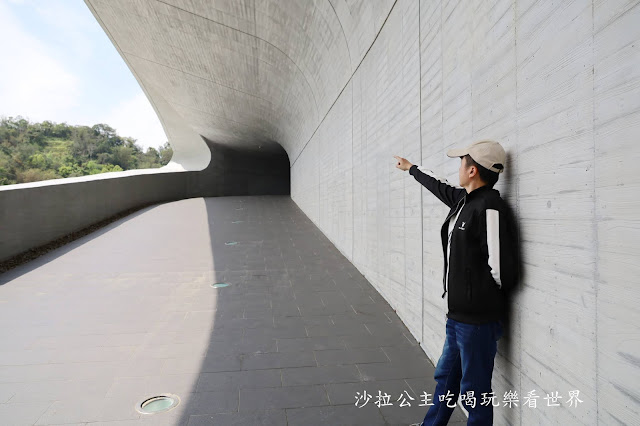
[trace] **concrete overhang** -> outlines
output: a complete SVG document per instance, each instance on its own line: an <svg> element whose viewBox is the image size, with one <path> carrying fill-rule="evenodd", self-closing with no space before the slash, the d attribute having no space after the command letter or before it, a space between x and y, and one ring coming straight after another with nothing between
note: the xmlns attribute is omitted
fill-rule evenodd
<svg viewBox="0 0 640 426"><path fill-rule="evenodd" d="M293 0L285 1L259 0L225 0L221 1L189 0L84 0L138 81L157 113L174 151L173 163L185 170L202 170L209 164L210 156L205 141L231 146L236 150L275 153L285 149L291 165L310 139L341 92L371 45L392 5L393 1Z"/></svg>

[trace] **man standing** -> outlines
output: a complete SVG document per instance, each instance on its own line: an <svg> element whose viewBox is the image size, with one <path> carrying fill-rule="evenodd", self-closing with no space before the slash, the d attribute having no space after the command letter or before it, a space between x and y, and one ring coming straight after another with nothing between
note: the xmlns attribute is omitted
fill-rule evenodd
<svg viewBox="0 0 640 426"><path fill-rule="evenodd" d="M506 292L514 286L518 277L518 249L514 224L508 206L493 187L504 170L506 155L501 145L493 141L479 141L465 148L448 150L447 157L461 157L459 172L460 187L455 187L426 169L412 164L404 158L394 156L398 161L395 167L408 172L420 183L451 209L441 229L441 237L444 256L443 297L449 292L445 344L434 374L436 385L433 402L422 423L426 426L447 424L460 394L462 402L469 413L468 425L491 425L493 421L493 405L499 405L498 396L492 392L491 381L498 339L502 336L506 307Z"/></svg>

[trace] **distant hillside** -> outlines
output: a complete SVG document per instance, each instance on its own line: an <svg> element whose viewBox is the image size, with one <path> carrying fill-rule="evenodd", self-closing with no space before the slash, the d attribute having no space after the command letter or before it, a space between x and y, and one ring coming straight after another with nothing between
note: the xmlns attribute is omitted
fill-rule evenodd
<svg viewBox="0 0 640 426"><path fill-rule="evenodd" d="M105 124L97 124L91 127L85 126L75 126L47 121L32 123L21 117L0 117L0 185L5 185L126 170L156 168L166 165L174 153L167 142L157 149L150 147L144 153L133 138L119 136L114 129Z"/></svg>

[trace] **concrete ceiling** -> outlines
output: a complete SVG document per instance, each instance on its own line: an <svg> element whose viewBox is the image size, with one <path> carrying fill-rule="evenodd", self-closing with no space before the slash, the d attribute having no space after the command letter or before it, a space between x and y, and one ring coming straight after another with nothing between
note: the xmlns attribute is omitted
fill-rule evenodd
<svg viewBox="0 0 640 426"><path fill-rule="evenodd" d="M376 36L394 3L390 0L151 0L85 0L139 82L159 115L175 154L187 169L201 169L209 163L208 150L202 138L215 143L228 144L240 149L271 151L284 147L292 163L311 137L357 68Z"/></svg>

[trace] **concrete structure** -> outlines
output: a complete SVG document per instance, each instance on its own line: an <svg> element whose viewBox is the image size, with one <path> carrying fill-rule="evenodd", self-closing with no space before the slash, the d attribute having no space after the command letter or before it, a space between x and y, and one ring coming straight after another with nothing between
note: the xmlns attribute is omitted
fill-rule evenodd
<svg viewBox="0 0 640 426"><path fill-rule="evenodd" d="M637 216L640 150L635 142L640 129L640 5L638 1L514 1L476 2L399 0L395 1L155 0L85 0L144 89L162 121L176 155L173 167L196 173L207 166L206 140L257 154L285 149L290 164L291 198L388 301L434 363L439 358L444 336L444 304L441 295L442 257L438 229L447 211L408 174L395 169L394 154L431 168L455 181L458 162L445 157L446 149L486 137L501 141L509 153L509 164L497 187L513 207L520 221L526 275L514 302L508 336L500 342L494 385L500 399L509 389L519 394L518 408L497 408L497 424L635 424L640 422L640 335L638 327L640 224ZM540 397L537 408L523 407L524 396L533 389ZM558 391L560 407L548 407L544 396ZM569 407L569 391L578 390L581 404Z"/></svg>
<svg viewBox="0 0 640 426"><path fill-rule="evenodd" d="M158 169L134 170L79 177L5 186L0 186L0 221L2 232L0 243L0 262L31 248L39 246L103 220L127 209L151 203L173 201L186 198L236 195L289 194L288 160L284 151L267 153L244 152L232 147L206 142L204 152L210 160L208 167L201 171L185 171L182 164L176 162L176 157L165 167Z"/></svg>

